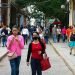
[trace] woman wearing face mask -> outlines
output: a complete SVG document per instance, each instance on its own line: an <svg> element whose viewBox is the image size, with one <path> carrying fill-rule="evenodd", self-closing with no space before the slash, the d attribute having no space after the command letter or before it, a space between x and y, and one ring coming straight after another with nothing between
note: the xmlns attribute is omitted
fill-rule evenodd
<svg viewBox="0 0 75 75"><path fill-rule="evenodd" d="M36 32L34 32L32 36L33 36L33 40L29 45L28 53L27 58L27 65L29 65L29 61L31 56L31 65L32 75L36 75L37 72L37 75L42 75L42 73L40 61L42 58L42 54L45 59L45 46L41 41L39 37L39 34Z"/></svg>
<svg viewBox="0 0 75 75"><path fill-rule="evenodd" d="M22 36L20 35L18 35L18 27L16 26L15 25L12 29L12 35L9 36L7 40L7 46L8 52L8 56L10 59L9 58L11 69L11 75L19 75L19 67L21 59L21 51L24 47L24 40Z"/></svg>

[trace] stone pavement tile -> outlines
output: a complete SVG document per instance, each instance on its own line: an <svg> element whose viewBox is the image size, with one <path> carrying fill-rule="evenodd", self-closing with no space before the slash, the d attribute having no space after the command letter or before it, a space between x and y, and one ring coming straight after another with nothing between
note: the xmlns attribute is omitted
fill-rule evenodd
<svg viewBox="0 0 75 75"><path fill-rule="evenodd" d="M51 42L53 46L59 54L67 64L71 70L75 73L75 56L69 54L70 50L70 48L69 48L67 43L53 43L50 39L50 43Z"/></svg>
<svg viewBox="0 0 75 75"><path fill-rule="evenodd" d="M0 60L7 54L7 50L6 47L0 47Z"/></svg>
<svg viewBox="0 0 75 75"><path fill-rule="evenodd" d="M59 58L61 57L57 55L54 51L52 47L53 46L47 45L47 49L46 50L47 54L50 59L50 60L52 67L46 71L43 72L43 75L73 75L71 71L69 69L65 64L61 58ZM26 63L26 59L28 48L28 46L25 46L25 49L21 52L23 53L22 56L20 67L20 74L18 75L31 75L31 70L30 66L27 66ZM10 75L10 65L7 57L3 60L2 61L0 64L0 75Z"/></svg>

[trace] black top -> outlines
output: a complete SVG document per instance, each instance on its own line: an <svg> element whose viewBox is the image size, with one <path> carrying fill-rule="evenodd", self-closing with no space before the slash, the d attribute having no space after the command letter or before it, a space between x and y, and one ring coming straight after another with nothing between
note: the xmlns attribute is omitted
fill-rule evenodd
<svg viewBox="0 0 75 75"><path fill-rule="evenodd" d="M3 37L4 36L7 36L8 34L8 30L6 29L2 29L1 33ZM4 35L3 36L3 34L4 34Z"/></svg>

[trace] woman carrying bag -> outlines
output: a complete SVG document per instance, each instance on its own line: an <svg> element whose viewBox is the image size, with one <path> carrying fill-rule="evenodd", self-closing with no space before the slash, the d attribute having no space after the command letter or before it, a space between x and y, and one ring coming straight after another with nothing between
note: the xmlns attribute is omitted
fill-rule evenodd
<svg viewBox="0 0 75 75"><path fill-rule="evenodd" d="M43 54L44 59L46 57L45 52L45 46L41 41L39 37L39 34L36 32L34 32L32 36L33 36L33 40L29 45L28 53L27 58L27 65L29 65L30 55L31 57L31 65L32 75L36 75L37 72L37 75L42 75L42 70L40 60L41 62L42 56Z"/></svg>
<svg viewBox="0 0 75 75"><path fill-rule="evenodd" d="M20 35L18 35L18 33L19 31L17 26L14 26L12 29L12 35L9 36L7 40L7 45L8 53L8 57L10 62L11 70L11 75L19 75L19 67L21 59L21 51L24 47L24 40L22 36Z"/></svg>

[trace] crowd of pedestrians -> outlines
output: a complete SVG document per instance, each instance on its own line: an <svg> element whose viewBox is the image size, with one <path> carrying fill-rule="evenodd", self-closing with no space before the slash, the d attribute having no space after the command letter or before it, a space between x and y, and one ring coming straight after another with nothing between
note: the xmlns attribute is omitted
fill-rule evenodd
<svg viewBox="0 0 75 75"><path fill-rule="evenodd" d="M27 64L28 66L31 60L31 67L32 75L36 75L36 71L37 73L37 75L42 75L41 65L40 64L40 60L43 58L41 57L46 58L45 50L46 48L46 43L47 45L49 40L50 34L49 35L50 31L48 27L43 28L42 26L32 27L23 26L21 30L19 30L19 27L15 26L11 27L13 28L11 29L7 26L3 25L2 28L0 25L0 45L1 43L3 48L4 47L6 46L8 50L8 57L10 62L11 70L11 75L19 75L19 65L20 65L22 49L24 49L24 45L28 44L29 39L30 40L30 44L28 46L27 62ZM52 38L54 43L59 43L61 39L63 43L66 42L67 39L68 43L68 44L70 48L70 56L72 53L72 51L75 47L75 29L74 25L73 27L71 26L67 28L64 26L62 29L59 25L58 28L55 24L54 27L52 29Z"/></svg>
<svg viewBox="0 0 75 75"><path fill-rule="evenodd" d="M73 27L71 26L67 28L65 26L61 28L61 26L58 26L58 28L55 24L54 27L52 29L52 34L53 42L55 43L60 42L61 39L63 43L64 42L67 40L69 43L71 34L72 33L74 29L74 25Z"/></svg>
<svg viewBox="0 0 75 75"><path fill-rule="evenodd" d="M28 50L27 59L26 63L27 61L27 65L28 67L30 63L31 67L32 75L36 75L37 72L37 75L42 75L42 71L41 62L40 62L43 58L46 59L47 57L45 51L46 47L46 43L48 43L48 32L47 30L49 29L45 28L45 29L41 26L37 27L34 29L33 30L31 33L29 29L27 26L24 26L21 30L21 32L16 24L14 27L13 25L12 29L9 28L4 25L3 24L3 28L2 26L0 30L1 34L0 33L1 37L1 38L3 46L4 48L6 45L8 52L8 54L7 55L9 59L11 70L11 75L19 75L19 68L21 60L22 54L22 49L24 49L24 45L28 44ZM27 43L27 42L29 39L30 39L30 40L30 44ZM32 38L31 40L30 37L31 38Z"/></svg>
<svg viewBox="0 0 75 75"><path fill-rule="evenodd" d="M7 26L3 25L1 26L0 27L0 46L5 47L6 45L7 37L9 36L11 29Z"/></svg>
<svg viewBox="0 0 75 75"><path fill-rule="evenodd" d="M61 40L62 40L62 43L67 42L69 47L70 47L70 55L73 54L73 52L74 52L74 56L75 56L75 26L70 26L67 28L65 26L62 28L60 26L56 27L56 25L54 25L54 27L52 28L52 38L53 38L53 41L54 43L60 43ZM74 51L73 51L74 50Z"/></svg>

